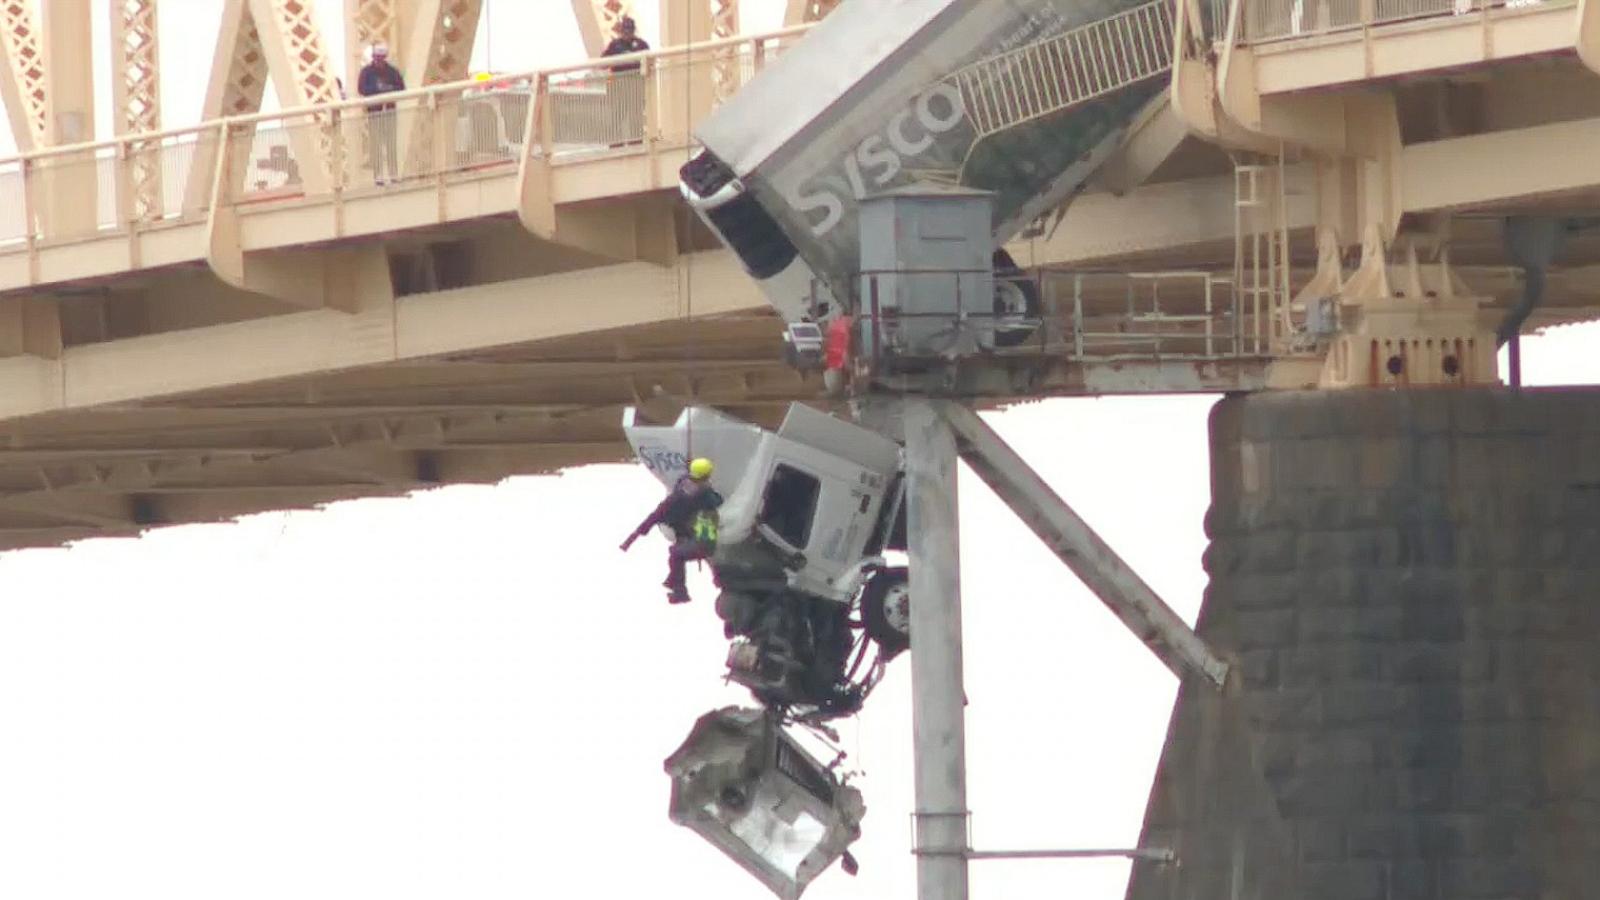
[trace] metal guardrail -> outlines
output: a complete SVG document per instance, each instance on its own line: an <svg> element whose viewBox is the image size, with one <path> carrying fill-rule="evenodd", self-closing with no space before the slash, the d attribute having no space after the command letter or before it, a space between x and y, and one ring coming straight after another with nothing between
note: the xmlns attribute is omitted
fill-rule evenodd
<svg viewBox="0 0 1600 900"><path fill-rule="evenodd" d="M942 360L976 346L995 356L1104 362L1142 360L1211 361L1260 357L1269 354L1270 322L1241 301L1230 277L1197 270L1135 272L1046 268L995 273L996 292L980 297L963 297L962 288L976 272L947 270L862 272L856 341L858 357L877 371ZM926 293L955 294L956 312L919 312L891 308L889 279L926 280ZM999 308L995 297L1010 294L1011 308ZM938 291L937 281L954 284L954 291Z"/></svg>
<svg viewBox="0 0 1600 900"><path fill-rule="evenodd" d="M608 153L688 146L693 118L709 112L805 34L811 25L762 34L496 77L490 82L465 81L332 104L214 120L187 127L38 151L0 161L0 247L78 240L206 218L213 203L252 204L287 198L328 197L338 193L382 191L428 179L461 177L518 164L527 154L561 164ZM96 189L95 209L69 209L52 221L48 201L63 180L81 185L86 180ZM212 196L220 172L223 195Z"/></svg>
<svg viewBox="0 0 1600 900"><path fill-rule="evenodd" d="M1240 43L1246 44L1298 38L1377 26L1432 19L1441 19L1508 10L1575 5L1576 0L1242 0ZM1213 35L1226 36L1229 0L1213 0L1211 7Z"/></svg>
<svg viewBox="0 0 1600 900"><path fill-rule="evenodd" d="M961 91L964 106L980 138L1071 108L1170 70L1173 61L1173 0L1157 0L966 67L944 79Z"/></svg>

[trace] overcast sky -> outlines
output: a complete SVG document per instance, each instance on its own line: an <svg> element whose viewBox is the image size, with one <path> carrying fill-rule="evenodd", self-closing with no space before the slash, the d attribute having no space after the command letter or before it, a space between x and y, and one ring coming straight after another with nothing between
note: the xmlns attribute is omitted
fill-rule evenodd
<svg viewBox="0 0 1600 900"><path fill-rule="evenodd" d="M701 712L746 698L721 683L725 646L704 577L694 580L695 603L669 608L660 592L664 545L654 534L624 557L615 547L660 495L659 485L638 466L598 466L562 475L335 505L326 511L255 516L234 525L169 528L145 536L0 556L0 898L72 898L299 898L762 897L764 889L691 833L666 822L667 782L660 766ZM968 472L961 479L971 801L975 844L988 849L1133 845L1174 694L1174 680ZM1193 620L1203 586L1201 521L1208 498L1205 397L1037 402L989 419L1183 615ZM857 879L830 870L807 895L818 900L912 896L909 664L901 659L863 714L841 728L868 805ZM514 71L582 58L566 0L488 0L495 69ZM1121 898L1127 865L1113 862L978 862L972 867L975 898ZM213 0L161 0L167 125L194 121L216 33ZM1527 345L1530 382L1595 382L1591 329L1568 329ZM747 31L777 24L776 1L746 11ZM340 42L337 4L320 0L331 44ZM647 3L638 18L648 39L656 28ZM481 36L474 66L488 67L489 49Z"/></svg>

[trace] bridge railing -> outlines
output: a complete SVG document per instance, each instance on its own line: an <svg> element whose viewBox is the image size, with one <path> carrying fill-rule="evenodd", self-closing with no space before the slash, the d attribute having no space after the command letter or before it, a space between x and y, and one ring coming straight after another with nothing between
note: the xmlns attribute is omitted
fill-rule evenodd
<svg viewBox="0 0 1600 900"><path fill-rule="evenodd" d="M866 271L861 273L858 356L875 369L933 362L965 347L984 346L995 356L1029 359L1101 362L1160 360L1199 363L1264 357L1282 352L1273 346L1271 324L1263 312L1245 303L1229 277L1202 270L1122 271L1050 267L994 273L995 293L963 299L961 286L973 271L941 270ZM954 297L955 312L910 312L888 305L896 282L917 281L928 291Z"/></svg>
<svg viewBox="0 0 1600 900"><path fill-rule="evenodd" d="M557 165L612 154L688 147L693 126L810 29L802 26L773 32L539 70L433 86L370 98L213 120L193 126L39 151L0 161L0 252L206 219L214 203L249 204L398 190L432 179L468 177L516 166L528 155L547 156Z"/></svg>
<svg viewBox="0 0 1600 900"><path fill-rule="evenodd" d="M1430 19L1446 19L1472 15L1492 14L1496 11L1575 5L1576 0L1211 0L1211 26L1215 35L1225 35L1233 2L1241 3L1239 44L1248 44L1306 37Z"/></svg>

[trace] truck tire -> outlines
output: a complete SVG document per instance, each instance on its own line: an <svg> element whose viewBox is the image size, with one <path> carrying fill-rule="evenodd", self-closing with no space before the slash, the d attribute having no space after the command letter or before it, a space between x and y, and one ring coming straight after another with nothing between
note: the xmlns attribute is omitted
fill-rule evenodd
<svg viewBox="0 0 1600 900"><path fill-rule="evenodd" d="M1020 319L1034 320L1039 317L1042 307L1039 285L1026 273L1021 271L1007 250L1000 248L995 251L992 258L995 281L994 313L995 317L995 346L1003 348L1020 346L1032 337L1038 326L1033 322L1015 322Z"/></svg>
<svg viewBox="0 0 1600 900"><path fill-rule="evenodd" d="M877 643L886 656L892 656L907 649L910 644L909 623L909 587L907 570L903 567L888 567L878 571L868 579L861 594L861 612L863 627L868 637Z"/></svg>

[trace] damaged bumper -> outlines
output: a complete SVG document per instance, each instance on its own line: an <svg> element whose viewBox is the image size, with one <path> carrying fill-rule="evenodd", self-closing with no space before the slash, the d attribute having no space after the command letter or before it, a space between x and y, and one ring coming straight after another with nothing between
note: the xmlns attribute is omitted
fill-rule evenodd
<svg viewBox="0 0 1600 900"><path fill-rule="evenodd" d="M858 836L865 809L861 794L812 757L766 711L728 707L701 716L682 745L663 764L672 781L669 818L699 834L785 900L797 900L810 882L843 856Z"/></svg>

